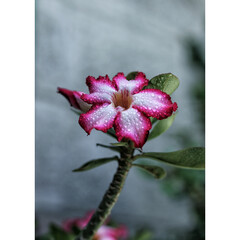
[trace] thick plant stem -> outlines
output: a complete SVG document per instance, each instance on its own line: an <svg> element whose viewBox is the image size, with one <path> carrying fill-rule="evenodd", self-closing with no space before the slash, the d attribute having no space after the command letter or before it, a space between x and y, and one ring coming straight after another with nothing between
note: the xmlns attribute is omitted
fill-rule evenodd
<svg viewBox="0 0 240 240"><path fill-rule="evenodd" d="M130 169L132 164L133 157L133 149L131 146L125 151L121 153L121 157L118 162L119 164L116 172L111 183L102 200L98 208L90 220L88 224L84 230L82 231L80 235L76 240L91 240L98 229L105 221L109 215L119 196L124 184L125 180Z"/></svg>

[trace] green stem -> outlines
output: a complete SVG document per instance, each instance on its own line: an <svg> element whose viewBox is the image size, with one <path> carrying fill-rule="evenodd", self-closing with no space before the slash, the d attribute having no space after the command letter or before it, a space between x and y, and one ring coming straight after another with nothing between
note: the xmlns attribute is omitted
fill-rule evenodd
<svg viewBox="0 0 240 240"><path fill-rule="evenodd" d="M132 146L130 146L123 152L121 152L121 157L118 162L118 167L116 172L111 183L102 200L98 208L90 220L88 224L78 237L77 236L76 240L91 240L97 231L99 227L103 224L109 215L119 196L124 184L125 180L132 165L133 158L133 154L134 150Z"/></svg>

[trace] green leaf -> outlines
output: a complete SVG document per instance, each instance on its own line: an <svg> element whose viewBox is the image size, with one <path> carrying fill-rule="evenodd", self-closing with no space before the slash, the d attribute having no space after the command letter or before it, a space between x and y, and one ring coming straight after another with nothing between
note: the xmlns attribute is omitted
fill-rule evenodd
<svg viewBox="0 0 240 240"><path fill-rule="evenodd" d="M158 166L149 165L137 164L132 164L132 165L140 168L144 170L153 176L157 179L163 179L166 175L166 173L164 169Z"/></svg>
<svg viewBox="0 0 240 240"><path fill-rule="evenodd" d="M201 147L192 147L194 148L189 148L173 152L162 153L158 152L153 152L143 153L142 155L138 155L134 158L149 158L155 160L173 165L176 167L195 169L201 170L200 169L205 169L205 148Z"/></svg>
<svg viewBox="0 0 240 240"><path fill-rule="evenodd" d="M177 114L173 114L173 115L167 118L168 119L159 120L150 133L148 139L149 140L153 139L157 137L168 129L172 124L175 118L175 115Z"/></svg>
<svg viewBox="0 0 240 240"><path fill-rule="evenodd" d="M116 156L112 156L114 157L107 158L103 158L90 161L86 163L80 167L76 169L73 170L73 172L80 172L89 170L93 168L95 168L112 161L118 160L118 157Z"/></svg>
<svg viewBox="0 0 240 240"><path fill-rule="evenodd" d="M165 73L167 74L161 74L154 77L150 80L148 86L145 87L145 89L158 89L170 95L171 94L178 88L179 84L179 79L174 75L170 73Z"/></svg>
<svg viewBox="0 0 240 240"><path fill-rule="evenodd" d="M135 237L132 239L137 240L151 240L153 235L151 231L147 230L143 229L145 230L141 230L137 232Z"/></svg>
<svg viewBox="0 0 240 240"><path fill-rule="evenodd" d="M158 119L150 117L150 119L153 126L157 121L160 121Z"/></svg>
<svg viewBox="0 0 240 240"><path fill-rule="evenodd" d="M122 151L121 147L114 146L110 146L102 144L99 144L98 142L97 146L98 146L109 149L113 151L120 152Z"/></svg>
<svg viewBox="0 0 240 240"><path fill-rule="evenodd" d="M127 80L131 80L135 79L135 78L138 73L138 71L133 71L135 72L130 72L126 77Z"/></svg>
<svg viewBox="0 0 240 240"><path fill-rule="evenodd" d="M120 142L116 143L111 143L111 145L116 146L128 146L128 142Z"/></svg>

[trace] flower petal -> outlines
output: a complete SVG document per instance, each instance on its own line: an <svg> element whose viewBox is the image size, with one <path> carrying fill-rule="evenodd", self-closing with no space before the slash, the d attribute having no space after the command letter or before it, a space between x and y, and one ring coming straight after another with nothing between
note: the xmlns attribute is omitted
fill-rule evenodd
<svg viewBox="0 0 240 240"><path fill-rule="evenodd" d="M142 147L146 141L148 136L149 131L152 127L151 122L144 114L133 108L129 108L129 109L118 113L118 114L115 120L114 126L118 140L119 141L120 141L124 138L131 139L134 143L135 147Z"/></svg>
<svg viewBox="0 0 240 240"><path fill-rule="evenodd" d="M98 230L96 235L100 238L98 239L104 239L104 240L109 238L110 239L116 239L116 240L120 238L122 239L127 237L128 234L127 229L125 226L120 226L115 228L113 227L102 225Z"/></svg>
<svg viewBox="0 0 240 240"><path fill-rule="evenodd" d="M172 103L171 98L169 95L157 89L146 89L134 95L133 96L133 100L132 107L144 113L149 117L153 117L159 119L159 120L164 119L172 115L173 112L177 110L178 106L177 107L177 103Z"/></svg>
<svg viewBox="0 0 240 240"><path fill-rule="evenodd" d="M86 82L86 83L89 88L89 92L92 93L98 92L99 93L105 93L112 94L117 91L116 90L112 82L109 78L107 74L105 77L101 76L99 76L96 80L94 77L90 76L87 77Z"/></svg>
<svg viewBox="0 0 240 240"><path fill-rule="evenodd" d="M81 96L82 100L90 104L94 104L111 103L111 100L113 95L116 91L116 90L109 78L107 74L105 77L99 76L98 80L91 76L88 76L86 80L87 86L88 84L90 94L84 94Z"/></svg>
<svg viewBox="0 0 240 240"><path fill-rule="evenodd" d="M71 232L73 227L75 227L73 226L80 228L78 229L82 229L87 225L91 218L94 213L94 211L91 211L87 213L83 218L79 218L69 219L63 222L62 225L63 229L67 232Z"/></svg>
<svg viewBox="0 0 240 240"><path fill-rule="evenodd" d="M99 105L95 105L86 113L81 114L79 119L79 123L84 130L89 134L93 128L105 132L110 128L112 128L114 121L115 118L117 114L117 110L110 104L104 103L106 104Z"/></svg>
<svg viewBox="0 0 240 240"><path fill-rule="evenodd" d="M62 95L69 101L70 105L77 109L82 110L80 111L87 112L90 108L92 106L82 100L81 98L84 93L75 91L73 91L66 89L58 87L58 93L60 93Z"/></svg>
<svg viewBox="0 0 240 240"><path fill-rule="evenodd" d="M122 225L121 225L115 229L116 236L121 238L125 238L123 239L127 238L128 234L128 230L126 226Z"/></svg>
<svg viewBox="0 0 240 240"><path fill-rule="evenodd" d="M147 79L146 78L145 74L141 72L140 72L136 75L135 80L132 80L128 81L124 75L123 73L119 73L114 77L113 78L113 83L118 91L124 90L128 90L129 92L133 94L139 92L143 87L148 85L149 80Z"/></svg>
<svg viewBox="0 0 240 240"><path fill-rule="evenodd" d="M106 236L98 236L98 234L96 234L96 239L101 240L119 240L117 238Z"/></svg>
<svg viewBox="0 0 240 240"><path fill-rule="evenodd" d="M73 94L73 91L63 88L58 87L58 93L60 93L62 95L69 101L70 105L78 109L80 109L80 108ZM80 95L81 95L80 91L79 94Z"/></svg>
<svg viewBox="0 0 240 240"><path fill-rule="evenodd" d="M93 92L95 93L87 94L82 94L81 99L86 102L90 104L98 104L107 103L111 103L112 95L113 94L105 93Z"/></svg>
<svg viewBox="0 0 240 240"><path fill-rule="evenodd" d="M74 91L73 94L78 104L81 111L85 113L86 112L90 110L88 109L90 109L92 105L87 103L88 102L86 102L82 100L82 96L85 94L83 93L80 94L80 92Z"/></svg>

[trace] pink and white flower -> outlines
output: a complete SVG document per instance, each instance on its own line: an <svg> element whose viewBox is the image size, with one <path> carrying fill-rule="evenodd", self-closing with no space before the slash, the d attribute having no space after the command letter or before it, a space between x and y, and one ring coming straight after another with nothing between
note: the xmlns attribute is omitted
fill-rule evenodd
<svg viewBox="0 0 240 240"><path fill-rule="evenodd" d="M121 225L117 227L111 227L106 225L102 225L98 230L95 235L94 234L93 240L113 240L126 239L128 235L128 232L126 227L122 225ZM71 232L73 227L78 227L79 229L83 229L87 225L91 218L94 212L93 211L88 213L87 213L85 217L81 218L71 219L64 222L63 223L63 229L67 232Z"/></svg>
<svg viewBox="0 0 240 240"><path fill-rule="evenodd" d="M142 90L149 82L144 73L138 72L134 80L127 80L123 73L118 73L111 82L107 74L105 77L100 76L100 77L96 79L91 76L87 77L86 83L89 88L89 94L81 93L83 92L71 91L66 89L58 88L58 91L67 98L72 106L85 112L80 115L79 123L84 130L89 134L93 128L105 132L110 128L114 127L118 141L125 139L129 139L133 141L135 147L142 147L146 141L150 130L152 126L149 117L153 117L161 120L171 116L174 111L178 108L177 103L173 103L169 95L157 89L148 89Z"/></svg>

